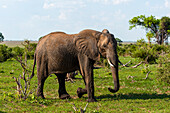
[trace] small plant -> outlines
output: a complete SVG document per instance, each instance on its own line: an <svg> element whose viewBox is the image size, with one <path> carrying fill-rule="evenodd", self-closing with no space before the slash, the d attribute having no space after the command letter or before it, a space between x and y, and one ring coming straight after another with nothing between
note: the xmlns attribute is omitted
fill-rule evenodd
<svg viewBox="0 0 170 113"><path fill-rule="evenodd" d="M21 76L20 74L18 78L14 77L13 76L13 80L14 78L17 84L17 89L18 97L25 100L27 99L29 95L33 93L33 90L30 90L30 86L31 88L30 84L31 78L30 80L29 72L30 72L27 65L27 52L31 51L30 44L28 40L26 40L26 42L25 40L23 44L25 47L25 58L23 61L22 54L23 54L21 51L21 54L16 54L20 56L15 56L15 59L20 63L22 68L23 68L23 73ZM23 85L21 81L25 82L23 83Z"/></svg>
<svg viewBox="0 0 170 113"><path fill-rule="evenodd" d="M149 72L149 65L147 64L146 63L144 69L140 70L142 71L140 72L145 74Z"/></svg>

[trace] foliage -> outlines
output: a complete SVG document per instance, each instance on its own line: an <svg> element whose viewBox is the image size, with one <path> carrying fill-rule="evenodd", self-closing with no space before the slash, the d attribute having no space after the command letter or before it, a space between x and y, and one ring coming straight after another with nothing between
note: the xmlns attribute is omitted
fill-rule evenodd
<svg viewBox="0 0 170 113"><path fill-rule="evenodd" d="M142 26L141 27L146 29L146 31L148 31L154 34L152 34L156 40L158 44L163 44L165 40L167 40L170 28L170 18L168 17L163 17L160 19L156 19L154 15L153 17L152 15L148 17L145 17L145 15L139 15L141 16L134 17L130 20L129 21L130 26L129 29L130 30L138 26Z"/></svg>
<svg viewBox="0 0 170 113"><path fill-rule="evenodd" d="M16 47L11 48L5 45L0 45L0 62L6 61L8 59L12 58L16 58L17 56L24 57L25 55L25 51L23 47L16 46ZM29 43L29 49L31 50L27 51L27 58L29 59L33 59L34 58L34 54L36 47L37 44L35 43Z"/></svg>
<svg viewBox="0 0 170 113"><path fill-rule="evenodd" d="M136 44L123 44L122 46L118 46L117 49L119 55L122 56L130 56L134 58L139 58L143 61L146 61L148 63L157 63L156 61L162 53L169 53L170 47L169 45L165 45L151 44L147 44L144 39L139 39L141 40L137 40Z"/></svg>
<svg viewBox="0 0 170 113"><path fill-rule="evenodd" d="M18 46L14 47L13 46L12 51L13 57L19 56L23 56L24 52L24 48L22 48Z"/></svg>
<svg viewBox="0 0 170 113"><path fill-rule="evenodd" d="M159 58L158 60L159 66L157 70L157 75L156 73L157 79L161 82L163 82L170 83L170 53L165 55L164 55Z"/></svg>
<svg viewBox="0 0 170 113"><path fill-rule="evenodd" d="M168 41L168 37L170 34L170 18L165 16L166 17L163 17L161 18L159 26L160 26L159 30L161 31L161 37L163 37L165 38L163 39Z"/></svg>
<svg viewBox="0 0 170 113"><path fill-rule="evenodd" d="M0 45L0 62L6 61L7 59L11 58L12 54L11 55L12 49L5 45Z"/></svg>
<svg viewBox="0 0 170 113"><path fill-rule="evenodd" d="M146 36L148 40L148 44L151 45L151 38L155 37L154 36L154 32L153 34L150 30L149 32L147 32Z"/></svg>
<svg viewBox="0 0 170 113"><path fill-rule="evenodd" d="M117 49L118 55L123 56L125 55L126 49L125 48L121 46L117 46Z"/></svg>
<svg viewBox="0 0 170 113"><path fill-rule="evenodd" d="M3 42L4 38L3 34L0 32L0 42Z"/></svg>
<svg viewBox="0 0 170 113"><path fill-rule="evenodd" d="M118 38L115 38L119 45L119 46L123 44L120 43L124 42L120 39Z"/></svg>

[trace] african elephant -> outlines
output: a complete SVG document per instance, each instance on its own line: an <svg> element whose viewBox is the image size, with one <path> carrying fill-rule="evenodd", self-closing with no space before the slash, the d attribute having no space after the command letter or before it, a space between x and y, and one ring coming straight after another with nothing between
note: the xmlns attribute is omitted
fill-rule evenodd
<svg viewBox="0 0 170 113"><path fill-rule="evenodd" d="M95 97L94 96L94 87L93 70L93 66L96 60L100 60L100 56L107 58L109 65L110 63L113 78L114 82L114 89L108 88L109 91L113 93L118 91L119 89L118 65L118 57L116 47L117 47L117 43L114 37L114 35L110 34L108 30L106 29L105 29L101 32L96 31L87 29L82 31L77 34L67 34L63 32L54 32L47 35L40 39L40 41L38 42L34 56L34 60L33 71L31 77L31 79L34 75L34 69L36 62L37 64L37 73L38 81L37 96L42 96L40 97L45 98L43 94L43 89L44 83L47 78L50 74L54 74L57 76L59 84L59 88L58 92L61 99L65 99L70 97L65 88L65 77L67 73L72 72L76 70L79 70L81 74L85 84L85 88L84 89L80 88L77 89L77 94L79 98L81 98L83 94L88 94L88 102L92 102L96 101Z"/></svg>

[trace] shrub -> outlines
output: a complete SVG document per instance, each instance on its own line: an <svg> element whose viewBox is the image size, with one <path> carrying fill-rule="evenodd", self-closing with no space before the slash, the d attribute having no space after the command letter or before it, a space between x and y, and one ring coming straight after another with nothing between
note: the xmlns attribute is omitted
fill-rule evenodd
<svg viewBox="0 0 170 113"><path fill-rule="evenodd" d="M8 59L12 57L12 53L11 55L12 49L5 45L0 45L0 62L6 61Z"/></svg>
<svg viewBox="0 0 170 113"><path fill-rule="evenodd" d="M168 54L167 54L163 56L159 57L158 61L159 63L159 68L157 70L157 76L156 74L158 81L163 82L165 82L169 84L170 82L170 61L169 63L170 59L170 53Z"/></svg>
<svg viewBox="0 0 170 113"><path fill-rule="evenodd" d="M124 56L126 52L126 49L124 47L118 46L117 47L117 51L118 55Z"/></svg>
<svg viewBox="0 0 170 113"><path fill-rule="evenodd" d="M13 47L12 50L13 57L19 56L23 56L24 52L24 48L19 47L17 46L18 47Z"/></svg>

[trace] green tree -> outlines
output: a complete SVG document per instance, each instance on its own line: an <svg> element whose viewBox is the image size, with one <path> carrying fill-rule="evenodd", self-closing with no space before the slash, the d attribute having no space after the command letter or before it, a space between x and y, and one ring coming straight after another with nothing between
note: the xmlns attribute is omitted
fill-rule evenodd
<svg viewBox="0 0 170 113"><path fill-rule="evenodd" d="M121 43L122 42L123 42L121 39L117 38L116 39L116 40L119 44L120 47Z"/></svg>
<svg viewBox="0 0 170 113"><path fill-rule="evenodd" d="M165 16L166 17L163 17L161 18L159 26L161 27L159 29L161 33L160 35L162 39L163 38L168 44L168 38L170 34L170 18Z"/></svg>
<svg viewBox="0 0 170 113"><path fill-rule="evenodd" d="M3 42L4 38L4 37L0 31L0 42Z"/></svg>
<svg viewBox="0 0 170 113"><path fill-rule="evenodd" d="M129 29L130 31L133 27L134 28L137 26L141 26L141 27L146 29L147 32L149 32L149 31L154 34L154 38L155 38L157 43L159 44L163 44L164 42L167 38L167 33L169 33L169 17L162 17L162 19L156 19L154 15L153 17L152 15L148 17L145 17L145 15L139 15L141 16L134 17L130 20L129 21L130 26ZM166 35L162 35L164 34L161 32L165 31L163 32L167 31Z"/></svg>
<svg viewBox="0 0 170 113"><path fill-rule="evenodd" d="M151 42L151 38L153 38L154 34L154 32L153 34L150 30L149 32L147 32L146 36L148 40L148 43L150 46Z"/></svg>

